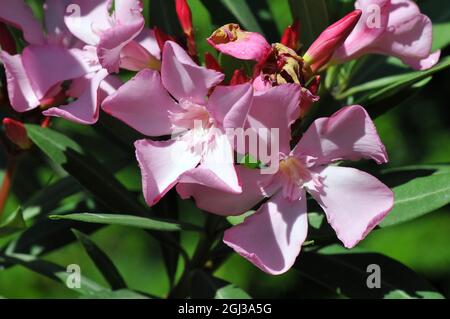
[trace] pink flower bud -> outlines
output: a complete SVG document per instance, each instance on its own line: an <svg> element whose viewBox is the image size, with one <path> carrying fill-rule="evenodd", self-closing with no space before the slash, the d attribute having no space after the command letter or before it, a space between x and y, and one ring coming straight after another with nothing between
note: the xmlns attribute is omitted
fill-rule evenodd
<svg viewBox="0 0 450 319"><path fill-rule="evenodd" d="M31 148L32 144L31 140L28 137L26 129L23 123L13 119L9 118L3 119L3 123L6 135L10 141L19 147L20 149L25 150Z"/></svg>
<svg viewBox="0 0 450 319"><path fill-rule="evenodd" d="M296 51L299 47L299 43L300 25L298 20L295 20L294 23L286 28L283 34L281 41L282 44Z"/></svg>
<svg viewBox="0 0 450 319"><path fill-rule="evenodd" d="M335 50L343 43L354 28L361 16L362 12L361 10L355 10L343 18L327 28L316 40L309 48L304 57L305 62L310 65L314 72L319 71L321 67L325 66L330 60L334 54Z"/></svg>

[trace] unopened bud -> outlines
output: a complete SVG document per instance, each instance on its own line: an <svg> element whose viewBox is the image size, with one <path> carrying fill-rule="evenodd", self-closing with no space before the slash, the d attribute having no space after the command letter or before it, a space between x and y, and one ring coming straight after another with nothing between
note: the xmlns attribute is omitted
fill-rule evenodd
<svg viewBox="0 0 450 319"><path fill-rule="evenodd" d="M362 12L361 10L354 10L354 11L327 28L315 41L308 50L304 56L305 62L309 65L314 72L318 71L329 62L338 47L345 41L360 19Z"/></svg>
<svg viewBox="0 0 450 319"><path fill-rule="evenodd" d="M19 147L20 149L25 150L29 149L33 145L27 134L26 128L23 123L13 119L9 118L3 119L3 124L5 131L6 135L10 141Z"/></svg>
<svg viewBox="0 0 450 319"><path fill-rule="evenodd" d="M294 50L298 50L299 46L299 43L300 25L298 21L299 20L295 20L293 24L287 27L284 32L280 43Z"/></svg>
<svg viewBox="0 0 450 319"><path fill-rule="evenodd" d="M220 65L213 55L208 52L205 52L205 64L208 69L215 70L215 71L223 73L223 72Z"/></svg>

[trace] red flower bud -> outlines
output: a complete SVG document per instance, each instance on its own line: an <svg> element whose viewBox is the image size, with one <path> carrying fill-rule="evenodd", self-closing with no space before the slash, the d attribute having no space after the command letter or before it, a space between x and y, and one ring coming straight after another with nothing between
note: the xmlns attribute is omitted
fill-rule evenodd
<svg viewBox="0 0 450 319"><path fill-rule="evenodd" d="M297 50L299 49L299 40L300 28L300 24L298 20L295 20L293 24L287 27L284 32L280 43L296 51Z"/></svg>
<svg viewBox="0 0 450 319"><path fill-rule="evenodd" d="M14 39L6 26L6 25L1 22L0 23L0 48L5 51L11 55L15 55L17 53L16 46Z"/></svg>
<svg viewBox="0 0 450 319"><path fill-rule="evenodd" d="M176 0L176 10L179 21L181 26L184 33L187 34L191 33L193 31L192 16L190 8L186 0Z"/></svg>
<svg viewBox="0 0 450 319"><path fill-rule="evenodd" d="M205 64L208 69L215 70L215 71L223 73L223 72L220 65L213 55L212 56L209 52L205 52Z"/></svg>
<svg viewBox="0 0 450 319"><path fill-rule="evenodd" d="M157 27L155 27L154 30L156 39L159 47L162 53L165 43L165 42L170 41L172 41L177 42L175 38L171 36L167 35L167 34Z"/></svg>
<svg viewBox="0 0 450 319"><path fill-rule="evenodd" d="M192 19L192 14L189 5L186 0L176 0L176 10L178 18L184 34L187 40L188 53L195 59L197 58L197 52L195 40L194 35Z"/></svg>
<svg viewBox="0 0 450 319"><path fill-rule="evenodd" d="M361 17L362 11L360 10L354 10L354 11L327 28L316 40L307 51L304 57L305 62L311 66L311 68L314 72L318 71L330 61L336 50L346 39L353 30Z"/></svg>
<svg viewBox="0 0 450 319"><path fill-rule="evenodd" d="M3 123L6 135L10 141L19 147L20 149L25 150L31 148L32 144L31 140L28 137L26 129L23 123L13 119L9 118L4 118Z"/></svg>
<svg viewBox="0 0 450 319"><path fill-rule="evenodd" d="M230 81L230 85L237 85L246 83L250 81L250 79L245 73L243 70L235 70L232 77Z"/></svg>

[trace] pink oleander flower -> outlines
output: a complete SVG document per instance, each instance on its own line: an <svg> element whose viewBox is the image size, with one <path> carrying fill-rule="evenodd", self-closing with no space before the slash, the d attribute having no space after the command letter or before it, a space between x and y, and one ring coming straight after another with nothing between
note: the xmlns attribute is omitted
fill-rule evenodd
<svg viewBox="0 0 450 319"><path fill-rule="evenodd" d="M145 22L142 13L142 4L140 0L122 0L114 2L114 12L110 14L113 2L110 0L75 0L71 2L71 8L79 8L80 12L65 16L65 23L72 34L85 43L93 47L97 54L100 64L110 73L118 73L120 67L135 70L140 70L146 67L159 69L159 62L157 56L160 53L156 49L156 41L153 34L147 29L144 29ZM144 43L149 43L148 47Z"/></svg>
<svg viewBox="0 0 450 319"><path fill-rule="evenodd" d="M342 109L329 118L318 118L307 131L294 149L288 153L280 153L279 171L273 175L263 174L257 169L250 169L243 166L236 166L239 178L242 182L242 194L233 194L196 184L180 183L176 188L182 198L194 197L198 208L220 215L239 215L251 209L263 200L267 198L257 211L242 223L227 230L224 236L224 242L263 271L275 275L284 273L292 267L307 236L308 223L306 201L308 192L323 208L330 224L339 238L347 248L352 248L360 241L386 216L393 206L393 192L373 176L353 168L348 168L332 165L334 161L343 160L373 159L379 164L387 162L387 154L373 123L364 109L359 106L350 106Z"/></svg>
<svg viewBox="0 0 450 319"><path fill-rule="evenodd" d="M432 23L430 19L421 13L419 8L412 0L359 0L355 2L355 8L362 10L362 16L355 28L343 44L336 52L333 58L334 62L341 63L354 59L366 54L380 54L397 57L404 63L418 70L422 70L430 68L438 62L440 55L440 51L431 53L432 45Z"/></svg>
<svg viewBox="0 0 450 319"><path fill-rule="evenodd" d="M193 181L210 184L217 188L236 193L242 190L234 168L234 154L232 145L225 133L226 128L243 128L253 100L253 89L250 83L236 86L216 86L225 79L222 73L196 65L186 52L176 43L169 41L164 46L161 70L161 74L154 70L143 70L104 101L102 106L105 111L116 117L143 134L150 136L159 136L174 135L171 140L155 141L148 139L139 140L135 144L137 157L141 170L144 196L148 205L153 205L180 180ZM197 172L202 172L202 179L196 180Z"/></svg>
<svg viewBox="0 0 450 319"><path fill-rule="evenodd" d="M90 50L83 50L83 43L74 38L64 24L64 13L71 0L47 0L44 5L45 15L45 31L33 16L31 9L23 1L15 0L4 0L0 16L0 20L22 30L29 45L25 47L22 54L11 55L4 51L0 51L0 59L3 63L6 71L8 91L10 102L15 111L25 112L41 106L47 107L50 101L69 98L77 99L59 108L54 107L43 112L47 116L59 116L83 124L92 124L98 120L99 104L104 97L121 84L118 78L108 76L108 72L99 65L96 54ZM68 90L63 89L63 82L71 81Z"/></svg>

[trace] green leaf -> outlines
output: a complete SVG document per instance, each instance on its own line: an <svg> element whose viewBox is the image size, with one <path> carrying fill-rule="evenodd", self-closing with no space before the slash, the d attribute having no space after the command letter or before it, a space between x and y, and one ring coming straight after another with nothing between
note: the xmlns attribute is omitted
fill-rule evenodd
<svg viewBox="0 0 450 319"><path fill-rule="evenodd" d="M82 245L85 250L105 279L110 285L113 290L118 290L128 288L123 278L116 267L106 253L97 246L88 236L77 230L73 229L72 231Z"/></svg>
<svg viewBox="0 0 450 319"><path fill-rule="evenodd" d="M350 252L342 247L332 245L315 252L304 252L294 267L304 276L334 293L343 297L363 299L371 298L397 298L401 299L422 298L435 298L440 299L444 297L438 292L425 280L410 269L398 262L381 254L366 252L360 249L354 249ZM379 289L370 289L367 284L369 276L374 272L368 270L368 265L375 265L379 266L381 271L380 276L381 285Z"/></svg>
<svg viewBox="0 0 450 319"><path fill-rule="evenodd" d="M445 57L439 64L432 68L428 70L408 73L399 77L390 77L391 83L389 84L380 80L376 80L376 86L382 89L380 89L370 93L365 96L357 101L357 104L367 105L368 104L372 104L380 101L392 96L405 89L427 78L436 73L444 70L450 67L450 57ZM367 88L367 87L374 86L374 84L366 84L368 83L362 85ZM361 90L357 87L350 90Z"/></svg>
<svg viewBox="0 0 450 319"><path fill-rule="evenodd" d="M147 211L129 193L125 187L101 164L94 158L84 153L79 145L72 140L62 134L47 128L42 128L37 125L26 124L26 127L29 137L49 158L59 165L77 180L82 185L94 195L103 203L105 207L114 211L133 211L141 213Z"/></svg>
<svg viewBox="0 0 450 319"><path fill-rule="evenodd" d="M434 211L450 203L450 166L442 165L437 166L418 166L386 171L384 176L379 177L389 185L399 184L392 188L395 196L394 208L380 224L381 228L391 226L417 218L423 215Z"/></svg>
<svg viewBox="0 0 450 319"><path fill-rule="evenodd" d="M54 215L48 217L55 220L69 220L108 225L116 225L158 231L167 231L172 232L184 230L201 232L202 228L192 225L173 220L156 218L147 218L129 215L111 214L102 214L84 213L82 214Z"/></svg>
<svg viewBox="0 0 450 319"><path fill-rule="evenodd" d="M428 0L420 2L420 7L423 14L427 15L433 23L433 51L438 49L442 49L450 45L450 34L448 31L450 28L450 10L443 10L441 0Z"/></svg>
<svg viewBox="0 0 450 319"><path fill-rule="evenodd" d="M16 264L20 265L32 271L47 277L64 285L66 285L68 280L70 280L72 273L60 266L44 260L39 259L33 256L22 254L0 254L0 262ZM72 289L76 292L85 295L90 296L100 292L108 291L107 289L88 278L80 274L81 283L81 287L77 289Z"/></svg>
<svg viewBox="0 0 450 319"><path fill-rule="evenodd" d="M150 0L150 26L157 26L163 30L166 33L172 36L176 36L181 34L181 28L180 28L176 14L175 5L175 1L159 0Z"/></svg>
<svg viewBox="0 0 450 319"><path fill-rule="evenodd" d="M26 228L26 224L24 219L23 216L23 211L21 207L20 207L6 219L6 221L0 224L0 238L9 236L10 235L23 230Z"/></svg>
<svg viewBox="0 0 450 319"><path fill-rule="evenodd" d="M208 299L212 298L217 299L251 299L251 297L243 290L234 285L210 275L201 270L196 270L191 274L190 287L191 297L195 299Z"/></svg>
<svg viewBox="0 0 450 319"><path fill-rule="evenodd" d="M245 0L220 0L226 8L229 9L243 27L244 28L249 31L257 32L263 34L261 27L260 27L256 18L251 9Z"/></svg>
<svg viewBox="0 0 450 319"><path fill-rule="evenodd" d="M364 97L357 102L363 104L366 102L374 103L379 99L385 98L394 94L401 90L406 88L427 78L436 73L444 70L450 66L450 56L442 60L438 65L428 70L411 72L403 74L385 77L356 86L353 87L337 96L338 99L342 99L361 93L372 91Z"/></svg>
<svg viewBox="0 0 450 319"><path fill-rule="evenodd" d="M73 227L88 234L94 232L105 225L93 224L71 221L61 221L57 223L54 222L45 217L39 219L35 222L21 234L1 249L1 252L32 255L36 257L41 256L71 243L76 240L76 238L71 231ZM0 266L5 267L5 265Z"/></svg>
<svg viewBox="0 0 450 319"><path fill-rule="evenodd" d="M247 217L249 217L255 213L254 209L249 211L241 215L235 216L230 216L226 217L227 221L232 225L237 225L243 223Z"/></svg>
<svg viewBox="0 0 450 319"><path fill-rule="evenodd" d="M301 22L301 41L304 46L305 51L314 41L329 25L329 20L326 1L324 0L290 0L290 5L293 17L297 19Z"/></svg>
<svg viewBox="0 0 450 319"><path fill-rule="evenodd" d="M68 197L82 191L81 185L71 176L65 176L56 182L41 189L30 198L23 204L23 215L26 220L33 218L43 213L49 212L58 207L61 202Z"/></svg>

